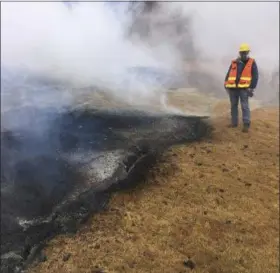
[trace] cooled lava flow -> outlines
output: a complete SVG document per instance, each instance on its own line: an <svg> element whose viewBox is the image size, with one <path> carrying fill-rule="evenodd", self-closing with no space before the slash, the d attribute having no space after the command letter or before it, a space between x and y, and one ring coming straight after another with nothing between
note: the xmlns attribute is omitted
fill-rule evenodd
<svg viewBox="0 0 280 273"><path fill-rule="evenodd" d="M1 76L2 98L1 127L1 272L16 272L17 268L24 268L31 262L40 245L48 239L59 233L76 231L80 224L91 214L104 208L109 200L111 192L126 187L131 187L139 182L158 156L171 145L197 140L211 133L211 126L206 117L180 116L114 109L103 110L97 109L86 109L82 106L74 109L66 104L62 107L60 101L66 100L61 90L67 89L63 84L51 83L46 84L41 80L20 82L17 78L17 85L12 86L11 77L5 78ZM56 98L56 102L46 100L51 97Z"/></svg>

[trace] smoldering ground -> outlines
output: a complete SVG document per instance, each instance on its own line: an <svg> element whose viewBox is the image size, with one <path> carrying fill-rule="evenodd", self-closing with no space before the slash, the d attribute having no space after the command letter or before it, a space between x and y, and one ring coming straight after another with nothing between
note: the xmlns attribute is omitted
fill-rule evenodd
<svg viewBox="0 0 280 273"><path fill-rule="evenodd" d="M106 27L101 31L95 27L94 37L99 39L99 43L91 41L92 37L86 42L79 35L74 38L76 25L66 20L67 24L59 25L62 16L71 16L56 3L37 8L38 13L30 20L27 6L15 6L6 13L2 10L3 43L1 85L2 89L1 144L1 272L15 272L29 265L39 244L59 232L75 231L80 222L84 221L90 214L103 208L108 200L110 191L134 184L154 161L163 150L176 143L200 139L208 133L209 125L203 117L185 117L144 113L138 111L128 112L121 109L102 111L93 107L86 110L83 103L76 109L76 101L81 96L101 90L106 90L111 100L116 97L125 99L125 95L130 94L134 95L134 87L146 100L151 97L149 93L145 93L153 82L148 82L135 78L129 79L127 69L143 64L144 67L155 65L164 67L156 57L150 57L149 53L124 41L118 41L122 34L116 37ZM91 33L90 21L86 11L77 10L88 18L85 22L79 15L76 22L84 32L85 36ZM41 18L43 14L47 18L53 18L49 25ZM111 27L118 33L118 27L111 23ZM57 36L64 33L66 37L62 39ZM103 7L99 4L97 9L102 12ZM102 48L103 44L111 45L106 49ZM116 51L111 54L113 43ZM86 46L89 52L82 53ZM65 34L70 26L72 31ZM97 22L103 22L101 17Z"/></svg>
<svg viewBox="0 0 280 273"><path fill-rule="evenodd" d="M27 266L32 259L34 253L34 249L39 243L60 232L72 232L92 213L104 208L108 200L110 191L133 185L145 174L160 153L171 145L197 140L208 135L210 126L205 118L165 115L148 115L144 113L115 111L94 111L68 110L62 113L50 108L41 109L26 106L15 110L7 111L3 116L8 120L10 114L12 117L24 115L27 111L29 120L25 120L21 127L16 130L1 131L1 260L1 272L13 272L16 267ZM42 134L36 130L28 129L28 126L37 126L48 117L49 129Z"/></svg>

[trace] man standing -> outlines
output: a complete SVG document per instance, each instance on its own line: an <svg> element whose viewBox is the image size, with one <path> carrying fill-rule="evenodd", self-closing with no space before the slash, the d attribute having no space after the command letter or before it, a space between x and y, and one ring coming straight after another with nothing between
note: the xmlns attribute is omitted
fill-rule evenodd
<svg viewBox="0 0 280 273"><path fill-rule="evenodd" d="M240 98L242 112L243 124L243 132L248 132L251 123L250 114L249 101L249 97L253 97L253 92L257 85L259 76L256 61L252 58L249 57L250 48L249 45L244 43L240 45L239 52L239 57L232 61L226 76L224 86L228 93L230 98L231 108L231 124L228 126L233 128L238 126L238 104Z"/></svg>

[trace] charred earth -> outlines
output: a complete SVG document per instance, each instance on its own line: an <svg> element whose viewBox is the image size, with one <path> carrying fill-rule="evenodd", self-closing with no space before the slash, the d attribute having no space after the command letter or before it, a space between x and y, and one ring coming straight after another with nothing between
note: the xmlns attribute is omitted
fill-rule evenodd
<svg viewBox="0 0 280 273"><path fill-rule="evenodd" d="M171 145L198 140L209 135L211 127L206 117L164 115L150 114L137 111L132 112L121 110L69 110L59 111L55 108L37 108L30 106L26 106L3 112L2 119L10 128L1 128L1 272L19 272L28 266L44 241L59 233L68 232L75 232L79 225L91 214L105 208L111 192L138 183L159 155ZM28 118L22 119L19 127L12 126L15 116L19 119L27 114Z"/></svg>

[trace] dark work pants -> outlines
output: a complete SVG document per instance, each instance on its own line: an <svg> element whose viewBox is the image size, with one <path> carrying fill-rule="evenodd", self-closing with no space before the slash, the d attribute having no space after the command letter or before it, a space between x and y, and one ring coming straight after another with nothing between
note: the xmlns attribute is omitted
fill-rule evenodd
<svg viewBox="0 0 280 273"><path fill-rule="evenodd" d="M231 121L233 125L238 125L238 109L239 99L241 103L242 116L243 124L250 126L250 115L249 100L248 91L243 89L239 90L229 90L229 94L231 106Z"/></svg>

